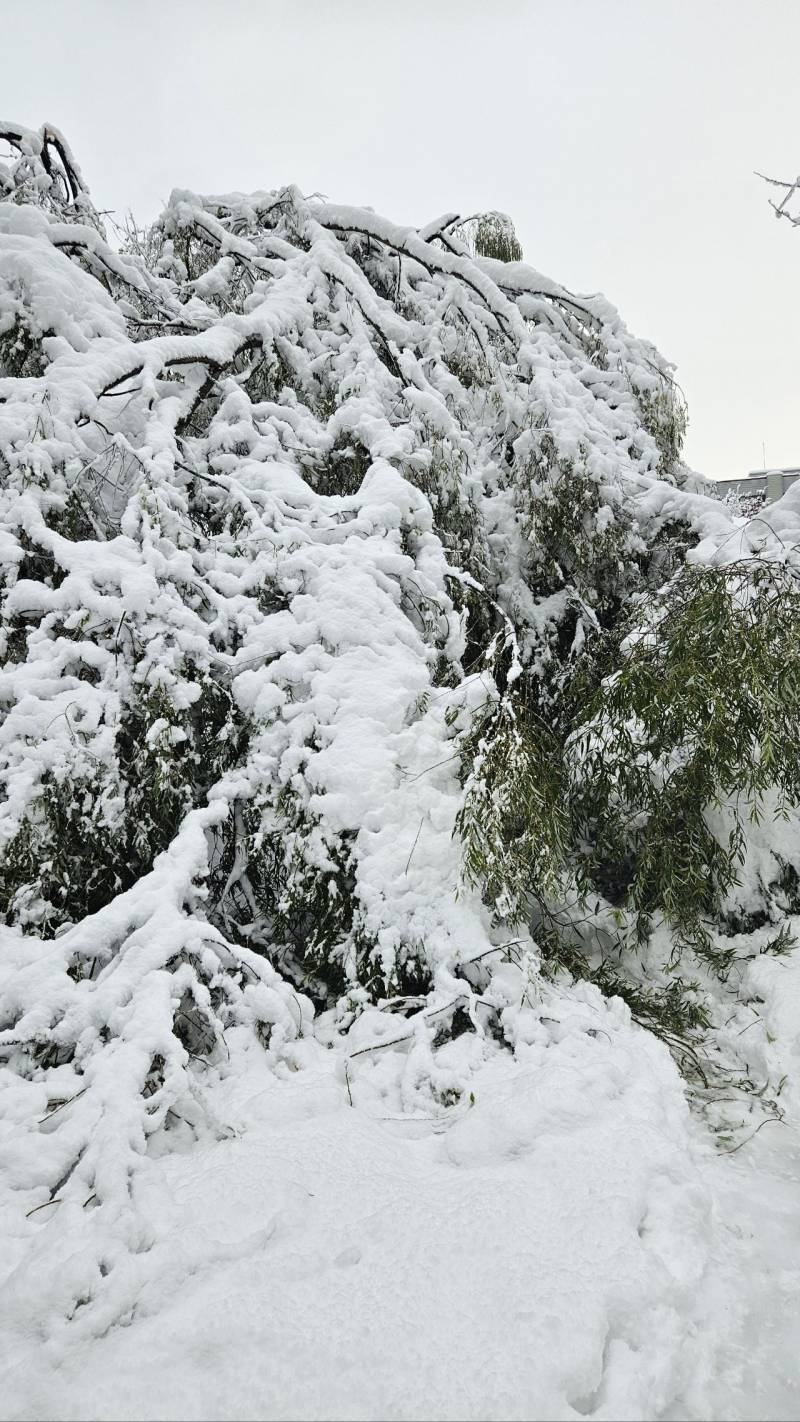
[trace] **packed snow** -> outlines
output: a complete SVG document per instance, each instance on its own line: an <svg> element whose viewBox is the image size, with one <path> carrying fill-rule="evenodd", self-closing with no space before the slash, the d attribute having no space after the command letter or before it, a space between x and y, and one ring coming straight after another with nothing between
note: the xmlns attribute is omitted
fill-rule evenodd
<svg viewBox="0 0 800 1422"><path fill-rule="evenodd" d="M733 1155L718 1155L691 1116L679 1076L664 1046L628 1021L625 1008L578 990L525 1011L513 1060L501 1052L469 1075L471 1099L436 1118L412 1108L416 1042L359 1057L359 1037L344 1064L318 1043L306 1043L284 1075L275 1076L259 1053L250 1053L214 1098L227 1138L148 1160L133 1194L143 1231L135 1253L110 1243L116 1284L101 1313L73 1302L94 1289L80 1209L56 1222L62 1204L23 1220L12 1196L5 1208L3 1415L10 1418L657 1418L796 1418L800 1410L800 1261L798 1091L786 1122L770 1124ZM784 964L761 965L758 982L776 1054L797 1075L800 971ZM448 1068L456 1080L472 1047L464 1035L451 1044ZM52 1252L45 1299L36 1259Z"/></svg>

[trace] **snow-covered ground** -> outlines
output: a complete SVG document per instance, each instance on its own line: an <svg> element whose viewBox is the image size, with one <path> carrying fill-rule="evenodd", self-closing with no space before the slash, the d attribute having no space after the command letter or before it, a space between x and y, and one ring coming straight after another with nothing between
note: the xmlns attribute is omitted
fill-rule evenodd
<svg viewBox="0 0 800 1422"><path fill-rule="evenodd" d="M625 1010L585 989L538 1006L529 1044L498 1053L472 1076L472 1096L436 1117L404 1112L397 1082L414 1066L399 1048L364 1054L344 1071L341 1055L308 1041L298 1070L279 1080L254 1050L250 1066L221 1085L215 1106L232 1131L227 1139L153 1159L139 1175L137 1206L146 1226L139 1252L116 1260L107 1295L64 1321L58 1287L72 1293L81 1269L81 1227L70 1238L55 1206L24 1220L13 1198L6 1203L4 1236L13 1235L0 1296L5 1317L0 1412L4 1418L795 1418L800 1416L800 1093L797 1082L800 967L764 959L755 970L773 1055L789 1073L786 1121L769 1124L732 1154L716 1153L703 1127L689 1112L674 1064L656 1039L629 1024ZM468 1033L447 1047L456 1073L475 1046ZM48 1256L48 1238L59 1257L57 1273L35 1264Z"/></svg>

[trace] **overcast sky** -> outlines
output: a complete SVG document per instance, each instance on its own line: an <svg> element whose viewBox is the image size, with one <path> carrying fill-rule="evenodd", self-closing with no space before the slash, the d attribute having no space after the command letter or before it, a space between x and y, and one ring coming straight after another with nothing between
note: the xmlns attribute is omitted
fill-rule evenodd
<svg viewBox="0 0 800 1422"><path fill-rule="evenodd" d="M601 290L618 306L631 330L651 338L674 363L689 404L688 462L710 476L738 476L763 464L800 464L800 230L773 218L754 168L787 178L800 172L800 0L224 0L0 0L1 117L36 127L48 120L66 132L98 206L151 219L174 186L209 191L269 189L291 181L336 200L370 205L395 220L420 224L443 212L498 208L511 213L530 264L578 291Z"/></svg>

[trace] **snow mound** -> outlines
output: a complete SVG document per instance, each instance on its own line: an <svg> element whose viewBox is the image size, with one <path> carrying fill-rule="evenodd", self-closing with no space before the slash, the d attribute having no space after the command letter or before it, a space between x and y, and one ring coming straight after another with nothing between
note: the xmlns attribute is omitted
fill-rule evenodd
<svg viewBox="0 0 800 1422"><path fill-rule="evenodd" d="M151 1161L137 1177L136 1194L153 1231L117 1283L113 1313L86 1302L69 1327L55 1328L61 1299L51 1298L48 1325L26 1252L1 1291L10 1333L3 1390L5 1416L313 1418L649 1417L661 1415L685 1382L692 1298L707 1265L711 1201L692 1151L688 1111L673 1063L661 1044L625 1022L626 1013L579 996L550 1007L559 1014L512 1060L500 1052L472 1077L473 1100L437 1121L403 1113L394 1083L401 1069L396 1052L351 1075L352 1108L330 1063L313 1057L295 1079L281 1082L251 1061L216 1099L236 1134L229 1140ZM61 1298L85 1286L86 1262L79 1235L67 1243L62 1229ZM36 1228L55 1243L52 1223ZM116 1315L125 1326L106 1331Z"/></svg>

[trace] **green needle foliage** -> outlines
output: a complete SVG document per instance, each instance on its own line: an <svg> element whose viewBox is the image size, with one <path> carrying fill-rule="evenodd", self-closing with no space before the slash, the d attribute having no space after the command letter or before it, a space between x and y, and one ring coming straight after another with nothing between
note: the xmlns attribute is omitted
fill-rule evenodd
<svg viewBox="0 0 800 1422"><path fill-rule="evenodd" d="M540 716L532 708L523 693L508 694L476 716L460 747L465 765L469 766L465 798L456 824L463 846L465 878L480 886L497 919L515 925L521 920L532 897L541 902L556 895L562 875L568 821L557 741Z"/></svg>
<svg viewBox="0 0 800 1422"><path fill-rule="evenodd" d="M476 254L505 262L518 262L523 260L523 253L512 222L506 214L498 212L490 212L481 215L476 219L473 236L473 247Z"/></svg>
<svg viewBox="0 0 800 1422"><path fill-rule="evenodd" d="M486 901L508 922L532 919L545 964L591 980L628 1001L635 1018L681 1046L679 1057L685 1058L687 1035L710 1026L696 983L683 975L701 964L725 980L735 955L723 938L725 894L737 883L746 850L748 825L759 821L768 794L784 815L800 802L800 586L796 571L782 563L748 560L721 567L686 566L652 599L609 632L598 634L545 721L522 681L477 716L461 744L468 772L460 823L466 879L483 884ZM653 982L643 981L642 956L657 924L666 929L670 949ZM765 950L784 954L792 941L781 928ZM768 916L782 916L777 902Z"/></svg>
<svg viewBox="0 0 800 1422"><path fill-rule="evenodd" d="M777 788L784 809L800 800L800 586L795 572L784 565L749 561L725 567L685 568L656 601L645 624L623 644L621 666L604 680L588 704L589 716L570 741L576 834L589 846L580 869L601 884L610 898L637 913L640 938L657 911L673 924L677 936L711 953L710 925L743 860L746 822L758 820L766 793ZM710 819L711 810L724 810L731 826L722 839Z"/></svg>

